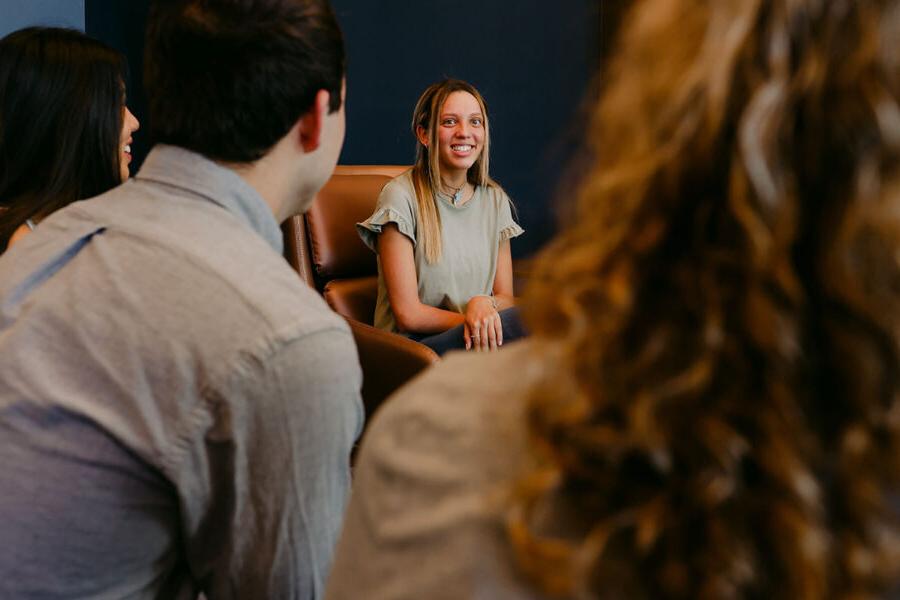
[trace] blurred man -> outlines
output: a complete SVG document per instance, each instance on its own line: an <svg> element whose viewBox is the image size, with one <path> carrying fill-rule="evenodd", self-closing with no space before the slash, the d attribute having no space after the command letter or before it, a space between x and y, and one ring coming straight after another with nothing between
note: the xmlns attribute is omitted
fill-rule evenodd
<svg viewBox="0 0 900 600"><path fill-rule="evenodd" d="M279 222L306 209L334 168L344 137L344 48L341 34L327 0L160 0L152 6L148 22L145 73L156 146L134 179L110 192L57 212L0 259L0 548L0 597L67 597L192 598L203 592L210 598L315 598L322 592L349 485L348 454L362 426L361 373L349 328L290 269L283 259Z"/></svg>

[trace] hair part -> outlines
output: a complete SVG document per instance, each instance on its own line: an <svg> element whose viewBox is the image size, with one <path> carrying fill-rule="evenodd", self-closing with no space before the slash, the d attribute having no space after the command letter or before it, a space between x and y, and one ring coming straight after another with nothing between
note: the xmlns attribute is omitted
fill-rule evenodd
<svg viewBox="0 0 900 600"><path fill-rule="evenodd" d="M522 571L537 587L557 596L653 598L814 598L873 597L899 588L900 530L885 493L896 490L900 473L900 299L897 255L900 244L900 65L893 42L900 31L900 2L642 0L626 19L589 134L594 166L581 185L572 219L537 261L525 310L537 346L556 350L543 382L529 400L528 425L537 466L516 487L507 532ZM583 540L573 543L540 536L534 509L548 498L561 499L582 525Z"/></svg>
<svg viewBox="0 0 900 600"><path fill-rule="evenodd" d="M484 139L479 157L467 172L467 181L476 186L483 185L496 186L489 174L490 129L487 108L482 95L469 83L455 79L446 79L428 86L419 98L414 109L411 128L416 141L416 156L412 174L418 210L417 235L417 244L421 244L427 262L431 264L439 262L442 254L442 242L441 225L436 194L442 189L440 156L438 151L431 152L429 148L437 149L439 145L438 138L441 111L448 97L455 92L466 92L473 96L478 103L483 116ZM429 140L427 145L422 144L418 134L421 128Z"/></svg>
<svg viewBox="0 0 900 600"><path fill-rule="evenodd" d="M148 94L152 133L158 142L184 147L214 160L236 163L252 163L266 154L292 128L299 118L313 108L316 95L321 89L330 93L329 108L332 113L341 108L345 63L343 36L327 0L159 0L153 4L148 20L145 56L145 86Z"/></svg>
<svg viewBox="0 0 900 600"><path fill-rule="evenodd" d="M119 52L75 30L54 28L30 27L12 33L0 40L0 209L0 251L4 251L12 233L28 219L40 219L74 201L98 195L121 183L120 161L121 157L120 141L125 108L124 87L127 76L125 59Z"/></svg>

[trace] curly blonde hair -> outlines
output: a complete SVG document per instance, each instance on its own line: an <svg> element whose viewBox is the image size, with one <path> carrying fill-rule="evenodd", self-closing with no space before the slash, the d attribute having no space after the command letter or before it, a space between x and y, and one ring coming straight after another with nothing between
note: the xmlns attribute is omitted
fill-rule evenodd
<svg viewBox="0 0 900 600"><path fill-rule="evenodd" d="M538 466L517 484L506 533L522 571L549 595L600 598L864 598L896 591L900 553L897 517L885 503L900 474L900 409L898 347L900 332L900 0L641 0L626 16L588 134L593 158L567 227L539 258L525 311L538 345L558 349L558 365L529 399L528 426ZM536 508L551 498L570 508L583 534L576 542L544 537L536 525Z"/></svg>

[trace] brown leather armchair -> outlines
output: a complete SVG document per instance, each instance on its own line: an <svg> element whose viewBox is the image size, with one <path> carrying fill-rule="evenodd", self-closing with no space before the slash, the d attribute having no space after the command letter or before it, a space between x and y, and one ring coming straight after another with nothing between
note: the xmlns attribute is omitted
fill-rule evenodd
<svg viewBox="0 0 900 600"><path fill-rule="evenodd" d="M377 264L375 254L365 246L356 233L355 224L370 217L380 191L389 179L403 172L409 167L377 165L373 166L337 166L334 175L318 194L308 213L291 217L283 226L286 258L308 284L323 294L328 304L348 321L357 344L364 380L362 393L367 412L370 416L388 395L423 369L440 359L430 348L402 336L372 327L377 293Z"/></svg>

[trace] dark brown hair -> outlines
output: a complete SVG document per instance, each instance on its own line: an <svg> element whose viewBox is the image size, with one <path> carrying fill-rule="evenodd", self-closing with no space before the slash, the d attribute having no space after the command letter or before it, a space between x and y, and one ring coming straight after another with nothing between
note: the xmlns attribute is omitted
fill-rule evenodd
<svg viewBox="0 0 900 600"><path fill-rule="evenodd" d="M589 134L594 160L567 226L540 258L528 307L528 322L552 366L528 405L529 431L539 466L519 483L508 523L510 540L523 572L540 588L553 595L601 598L859 598L885 594L897 582L900 553L897 519L885 504L900 475L900 396L898 350L900 331L900 51L900 1L824 2L816 0L642 0L626 17ZM534 526L534 507L549 497L561 499L581 524L583 538L575 543L541 537Z"/></svg>
<svg viewBox="0 0 900 600"><path fill-rule="evenodd" d="M124 106L125 59L119 52L75 30L33 27L17 31L0 40L0 252L4 251L12 233L28 219L41 218L74 201L98 195L121 183L120 144Z"/></svg>
<svg viewBox="0 0 900 600"><path fill-rule="evenodd" d="M148 95L151 127L155 141L184 147L216 160L238 163L251 163L266 154L312 106L318 90L329 91L331 112L341 107L345 59L342 33L327 0L154 0L149 14L145 50L145 86Z"/></svg>

